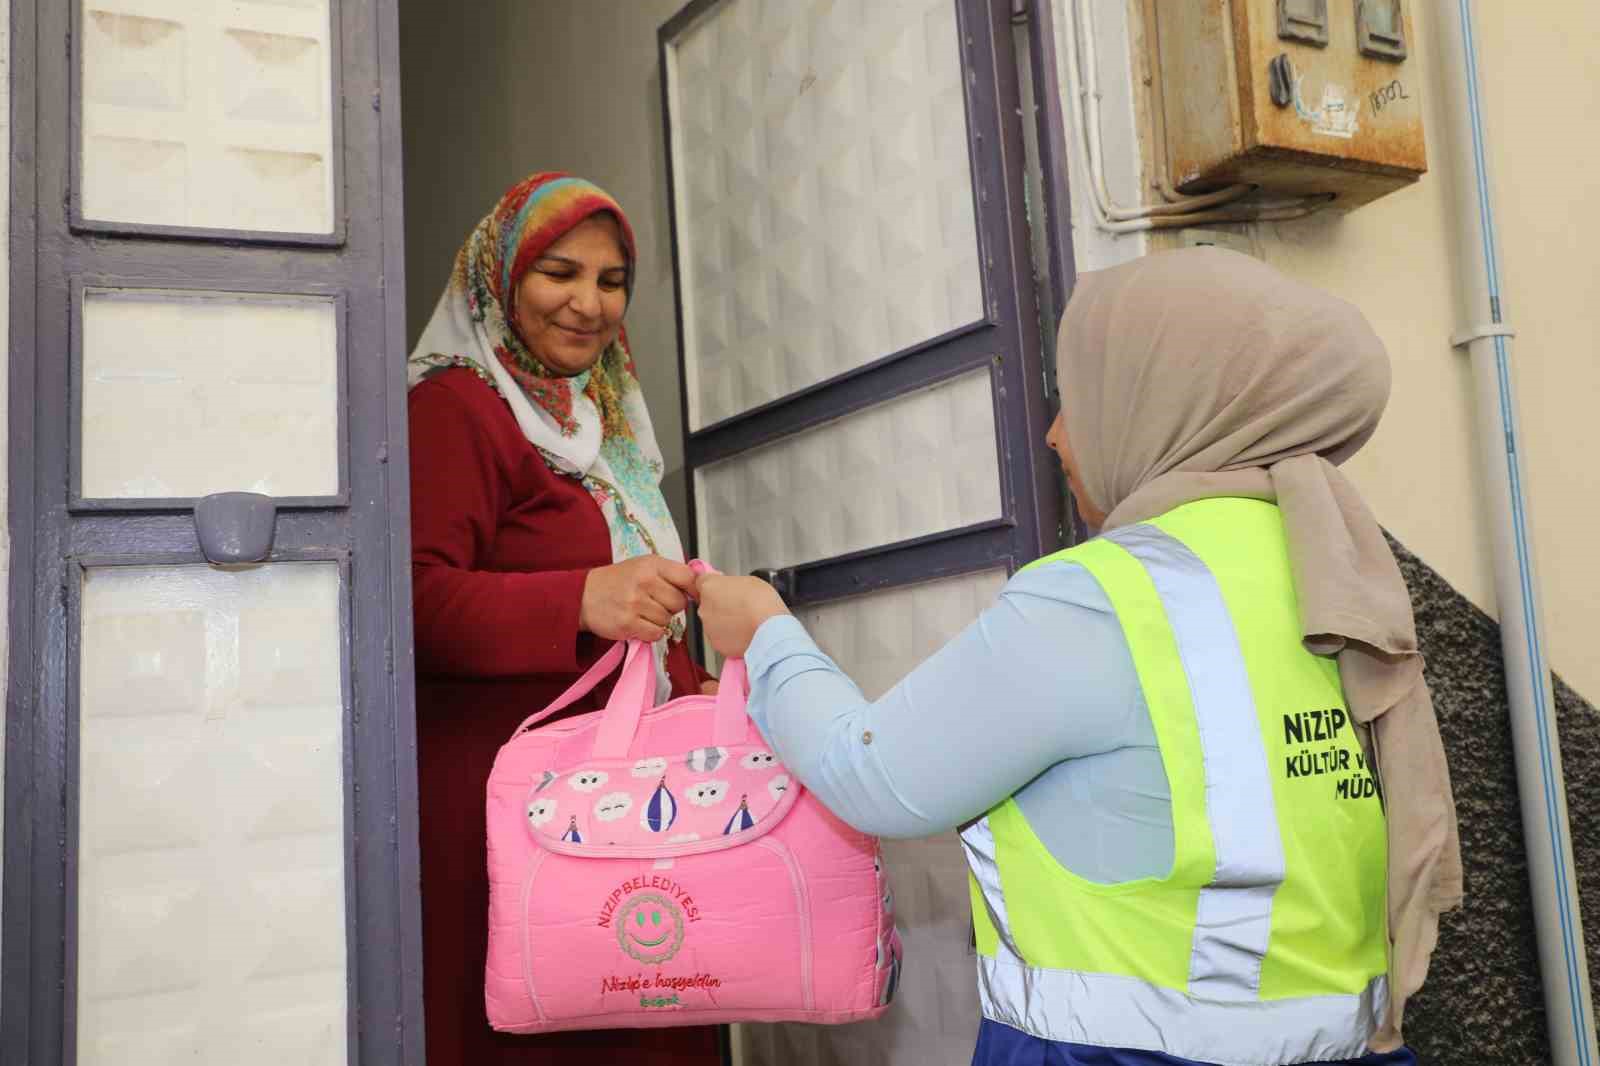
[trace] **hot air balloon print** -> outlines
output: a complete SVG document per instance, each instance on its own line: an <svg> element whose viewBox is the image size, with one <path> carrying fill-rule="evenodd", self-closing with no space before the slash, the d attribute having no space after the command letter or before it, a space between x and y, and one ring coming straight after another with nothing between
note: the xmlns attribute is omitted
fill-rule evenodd
<svg viewBox="0 0 1600 1066"><path fill-rule="evenodd" d="M731 818L724 831L724 835L729 835L752 828L756 822L749 811L747 795L741 795L741 802L739 808Z"/></svg>
<svg viewBox="0 0 1600 1066"><path fill-rule="evenodd" d="M583 842L577 826L575 816L569 817L569 826L562 836L560 841L575 844L580 844Z"/></svg>
<svg viewBox="0 0 1600 1066"><path fill-rule="evenodd" d="M659 833L667 831L675 823L678 812L677 800L667 786L666 778L663 774L657 787L641 811L641 824L650 833Z"/></svg>
<svg viewBox="0 0 1600 1066"><path fill-rule="evenodd" d="M727 758L728 754L725 748L719 747L702 747L689 752L685 760L686 766L695 773L709 773L715 771Z"/></svg>

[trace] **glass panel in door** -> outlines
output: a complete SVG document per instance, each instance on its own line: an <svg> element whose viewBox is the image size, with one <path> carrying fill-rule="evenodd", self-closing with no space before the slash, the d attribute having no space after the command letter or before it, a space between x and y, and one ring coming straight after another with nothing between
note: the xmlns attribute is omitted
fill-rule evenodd
<svg viewBox="0 0 1600 1066"><path fill-rule="evenodd" d="M725 0L666 48L672 140L689 430L697 430L935 338L983 317L983 298L955 7L949 0L856 3L828 0Z"/></svg>
<svg viewBox="0 0 1600 1066"><path fill-rule="evenodd" d="M338 304L332 298L194 291L88 288L83 295L81 314L81 496L88 498L145 499L199 498L215 492L248 491L276 497L333 497L339 493L340 419Z"/></svg>
<svg viewBox="0 0 1600 1066"><path fill-rule="evenodd" d="M707 557L729 573L743 573L756 568L789 567L1002 518L1002 506L991 377L986 366L943 383L846 415L835 421L696 470L698 521Z"/></svg>
<svg viewBox="0 0 1600 1066"><path fill-rule="evenodd" d="M245 1066L341 1066L347 1059L345 715L340 567L331 563L277 563L235 571L199 565L88 567L82 576L78 714L79 846L77 865L77 1061L83 1066L119 1066L131 1062L225 1062Z"/></svg>
<svg viewBox="0 0 1600 1066"><path fill-rule="evenodd" d="M198 4L182 0L81 0L80 210L85 223L330 235L334 225L334 116L330 0L274 0Z"/></svg>

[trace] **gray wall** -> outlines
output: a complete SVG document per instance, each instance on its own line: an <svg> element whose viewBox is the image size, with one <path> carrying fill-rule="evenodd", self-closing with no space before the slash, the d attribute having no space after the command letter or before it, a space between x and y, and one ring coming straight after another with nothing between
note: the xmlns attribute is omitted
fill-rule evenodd
<svg viewBox="0 0 1600 1066"><path fill-rule="evenodd" d="M626 320L644 390L665 459L667 501L685 532L682 428L656 30L683 6L684 0L400 0L408 321L410 338L418 336L439 297L460 243L506 188L535 170L565 170L595 181L620 200L636 232L641 258L635 295Z"/></svg>

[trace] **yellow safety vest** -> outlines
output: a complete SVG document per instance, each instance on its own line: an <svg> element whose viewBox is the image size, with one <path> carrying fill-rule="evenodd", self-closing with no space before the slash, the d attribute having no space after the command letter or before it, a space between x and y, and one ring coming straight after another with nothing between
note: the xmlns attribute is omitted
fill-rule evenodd
<svg viewBox="0 0 1600 1066"><path fill-rule="evenodd" d="M1337 664L1304 650L1281 514L1271 503L1231 498L1192 502L1150 522L1124 527L1032 565L1079 564L1099 582L1118 615L1149 708L1170 788L1176 856L1167 876L1106 885L1077 877L1050 855L1015 800L1007 800L962 832L971 878L984 1015L1046 1039L1159 1052L1205 1062L1269 1066L1360 1057L1387 1004L1386 839L1380 800L1344 700Z"/></svg>

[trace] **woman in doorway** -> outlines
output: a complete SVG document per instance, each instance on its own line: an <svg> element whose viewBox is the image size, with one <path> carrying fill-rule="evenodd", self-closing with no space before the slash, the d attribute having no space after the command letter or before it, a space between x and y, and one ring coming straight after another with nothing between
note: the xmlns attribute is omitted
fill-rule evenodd
<svg viewBox="0 0 1600 1066"><path fill-rule="evenodd" d="M682 615L693 580L659 485L663 465L622 326L637 262L632 230L619 205L595 185L564 175L544 172L513 186L474 230L457 255L449 283L408 364L426 1042L429 1066L627 1062L632 1066L710 1066L720 1060L714 1028L562 1033L533 1037L498 1035L487 1026L483 998L486 926L485 786L496 751L526 714L549 703L617 639L641 639L655 644L658 697L716 690L686 653ZM604 690L566 713L603 707Z"/></svg>
<svg viewBox="0 0 1600 1066"><path fill-rule="evenodd" d="M983 1021L974 1063L983 1066L1269 1066L1309 1062L1414 1063L1399 1037L1404 1003L1423 980L1440 912L1460 901L1461 874L1447 770L1415 639L1408 593L1379 527L1338 467L1373 435L1388 396L1389 365L1380 341L1354 308L1235 253L1201 249L1158 255L1079 280L1058 343L1064 410L1048 431L1082 515L1105 534L1017 573L993 608L876 703L868 703L759 580L702 577L699 616L718 652L746 658L752 716L794 775L857 829L892 837L926 836L960 826L971 867ZM1375 746L1386 808L1380 805L1369 761Z"/></svg>

